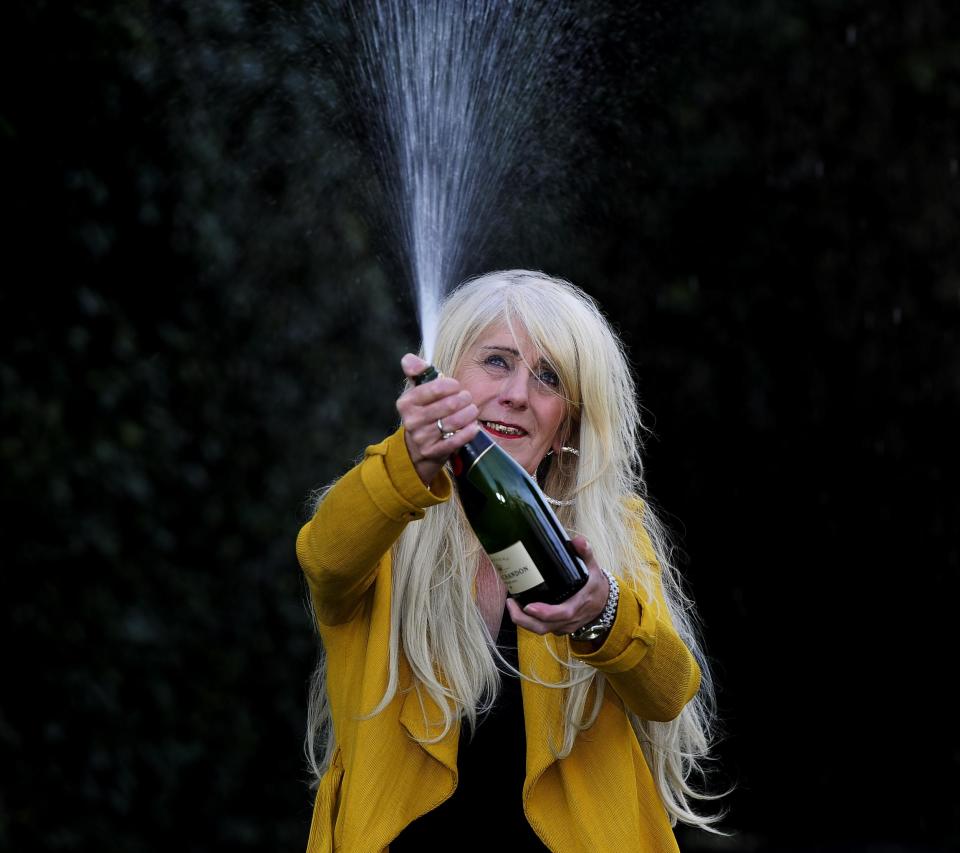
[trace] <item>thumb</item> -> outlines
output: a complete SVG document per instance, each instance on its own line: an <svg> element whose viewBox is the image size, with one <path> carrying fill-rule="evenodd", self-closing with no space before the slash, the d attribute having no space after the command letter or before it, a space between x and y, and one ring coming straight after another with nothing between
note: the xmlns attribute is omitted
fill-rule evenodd
<svg viewBox="0 0 960 853"><path fill-rule="evenodd" d="M401 366L405 375L412 378L416 377L430 366L429 363L413 353L406 353L401 360Z"/></svg>

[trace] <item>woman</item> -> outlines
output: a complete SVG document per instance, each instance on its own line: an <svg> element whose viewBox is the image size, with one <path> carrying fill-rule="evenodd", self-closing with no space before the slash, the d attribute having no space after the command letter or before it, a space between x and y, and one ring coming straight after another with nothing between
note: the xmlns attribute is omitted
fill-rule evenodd
<svg viewBox="0 0 960 853"><path fill-rule="evenodd" d="M712 703L710 678L696 641L691 604L679 589L663 530L646 502L638 445L640 422L634 386L621 344L591 299L571 284L530 271L496 272L468 282L449 296L442 307L434 363L446 376L419 386L409 384L396 403L403 424L391 437L367 449L363 461L322 495L315 516L300 530L297 545L324 651L313 685L306 750L319 780L308 851L443 850L456 834L521 850L584 851L677 850L671 826L678 820L707 828L715 820L692 811L689 778L708 751ZM447 459L482 428L541 483L589 570L589 582L560 606L534 603L522 609L511 599L468 526L444 469ZM400 364L411 379L427 364L409 353ZM570 637L582 627L595 639Z"/></svg>

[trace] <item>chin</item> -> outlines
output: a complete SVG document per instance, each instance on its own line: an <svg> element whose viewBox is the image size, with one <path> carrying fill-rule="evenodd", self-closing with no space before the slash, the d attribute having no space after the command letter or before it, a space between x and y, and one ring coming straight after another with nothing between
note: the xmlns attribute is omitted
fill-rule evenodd
<svg viewBox="0 0 960 853"><path fill-rule="evenodd" d="M500 441L495 438L495 442L502 449L516 462L526 471L529 473L528 459L526 458L526 454L520 453L514 450L509 440L507 441Z"/></svg>

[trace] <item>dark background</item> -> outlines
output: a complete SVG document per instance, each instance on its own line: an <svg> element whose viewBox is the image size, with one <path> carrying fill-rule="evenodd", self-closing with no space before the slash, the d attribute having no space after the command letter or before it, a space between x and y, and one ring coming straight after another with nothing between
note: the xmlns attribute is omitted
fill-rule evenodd
<svg viewBox="0 0 960 853"><path fill-rule="evenodd" d="M351 44L338 14L296 2L36 2L5 5L0 147L6 217L0 323L0 441L4 687L0 707L0 848L12 850L303 850L312 803L301 749L307 682L317 651L292 546L311 490L343 472L364 446L393 428L399 356L418 344L406 274L380 223L389 217L337 64ZM628 344L653 432L647 446L649 485L684 547L684 571L702 616L724 724L714 785L731 785L726 842L679 830L683 849L915 851L959 848L954 651L957 497L960 127L960 32L949 2L661 0L627 12L602 3L583 4L592 31L587 92L550 175L516 193L465 274L509 265L538 268L573 279L598 298Z"/></svg>

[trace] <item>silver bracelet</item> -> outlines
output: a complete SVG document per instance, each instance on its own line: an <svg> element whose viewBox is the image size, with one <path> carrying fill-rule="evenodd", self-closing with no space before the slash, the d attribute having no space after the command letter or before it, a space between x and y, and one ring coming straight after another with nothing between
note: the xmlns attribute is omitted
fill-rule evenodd
<svg viewBox="0 0 960 853"><path fill-rule="evenodd" d="M610 630L615 620L619 598L619 585L615 577L605 569L600 569L608 580L609 588L608 599L601 613L597 619L582 626L570 634L571 639L581 641L591 641L597 639Z"/></svg>

